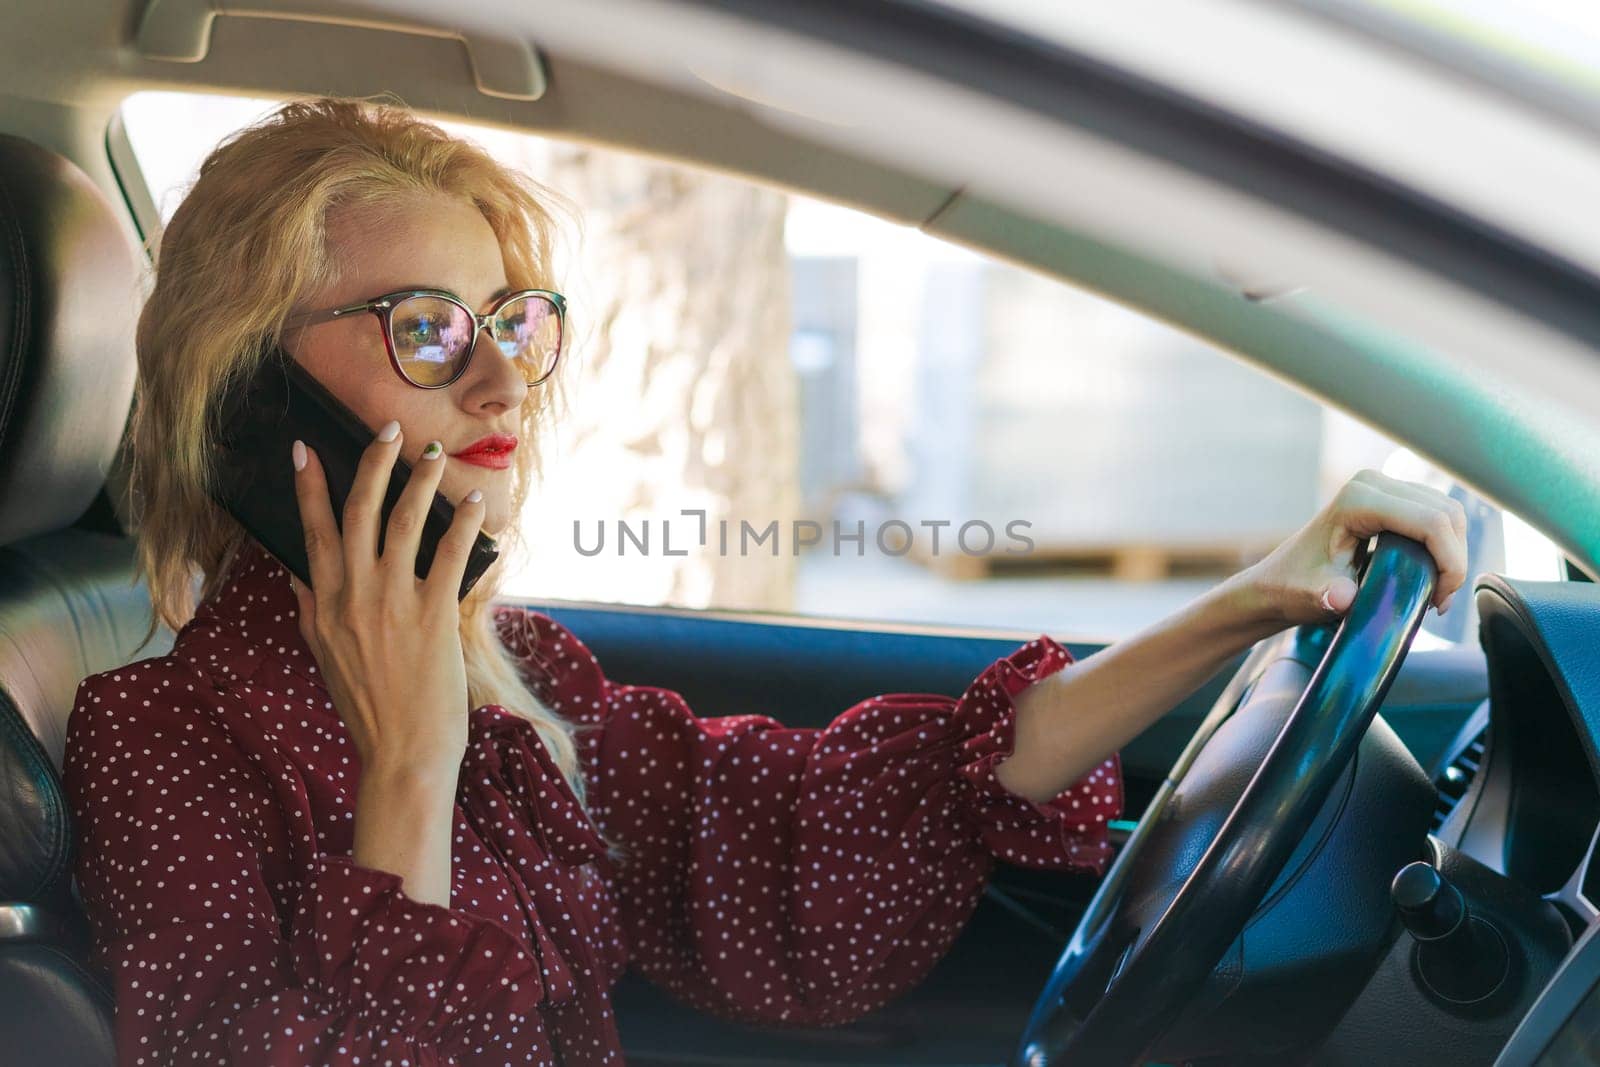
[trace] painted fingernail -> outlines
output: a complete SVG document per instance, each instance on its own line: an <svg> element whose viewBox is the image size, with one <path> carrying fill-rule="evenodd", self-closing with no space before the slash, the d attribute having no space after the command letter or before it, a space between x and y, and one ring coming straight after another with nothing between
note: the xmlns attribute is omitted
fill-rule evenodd
<svg viewBox="0 0 1600 1067"><path fill-rule="evenodd" d="M475 503L482 499L482 492L478 489L473 489L465 498L466 502Z"/></svg>
<svg viewBox="0 0 1600 1067"><path fill-rule="evenodd" d="M421 458L430 460L438 458L442 453L442 443L436 440L429 443L422 451Z"/></svg>
<svg viewBox="0 0 1600 1067"><path fill-rule="evenodd" d="M307 456L305 446L301 440L296 439L293 443L292 448L292 461L296 471L303 470L307 462Z"/></svg>
<svg viewBox="0 0 1600 1067"><path fill-rule="evenodd" d="M378 439L385 442L392 442L399 436L400 430L400 425L397 420L392 420L381 428L378 434Z"/></svg>

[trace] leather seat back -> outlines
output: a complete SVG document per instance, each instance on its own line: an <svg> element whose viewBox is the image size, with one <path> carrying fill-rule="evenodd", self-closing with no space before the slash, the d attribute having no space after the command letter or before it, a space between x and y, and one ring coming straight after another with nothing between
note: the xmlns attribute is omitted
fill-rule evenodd
<svg viewBox="0 0 1600 1067"><path fill-rule="evenodd" d="M0 1051L6 1062L97 1065L114 1063L111 987L91 962L89 937L72 878L76 845L60 779L66 725L78 683L88 675L166 651L173 636L163 627L145 649L137 648L150 618L148 595L134 580L132 542L124 537L74 527L106 483L130 408L135 368L133 340L140 294L139 254L113 208L88 176L63 157L19 138L0 135L0 453L0 703Z"/></svg>

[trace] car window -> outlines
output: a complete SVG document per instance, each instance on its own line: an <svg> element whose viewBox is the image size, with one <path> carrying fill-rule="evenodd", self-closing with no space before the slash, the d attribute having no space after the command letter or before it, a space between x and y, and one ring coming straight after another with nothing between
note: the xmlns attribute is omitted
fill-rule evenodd
<svg viewBox="0 0 1600 1067"><path fill-rule="evenodd" d="M446 124L576 202L583 222L563 245L557 271L569 299L571 413L543 440L548 470L522 521L527 550L514 560L505 591L508 598L770 612L827 618L1032 629L1080 640L1115 640L1154 622L1269 550L1309 519L1358 468L1435 481L1471 505L1477 568L1558 577L1560 556L1534 529L1457 489L1381 433L1186 335L1104 298L867 215L730 177L587 145ZM140 170L164 221L177 206L204 156L221 138L270 111L275 102L177 93L137 93L121 114ZM1422 644L1476 639L1469 607L1428 623Z"/></svg>

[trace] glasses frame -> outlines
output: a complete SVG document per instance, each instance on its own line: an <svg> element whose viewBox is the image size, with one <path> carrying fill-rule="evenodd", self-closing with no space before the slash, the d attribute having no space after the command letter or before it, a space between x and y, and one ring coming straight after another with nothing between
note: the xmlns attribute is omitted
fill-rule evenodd
<svg viewBox="0 0 1600 1067"><path fill-rule="evenodd" d="M556 310L560 335L555 357L543 375L526 383L531 388L547 380L558 366L566 335L565 324L567 301L562 293L545 289L521 289L501 297L485 314L477 314L457 295L447 290L424 288L393 291L355 304L298 313L285 320L284 329L307 326L362 312L370 312L379 319L383 339L392 369L407 384L423 389L441 389L452 385L466 372L475 354L479 332L487 328L504 307L516 300L532 296L542 297L550 301ZM433 385L421 384L410 378L402 368L398 358L392 331L392 316L396 307L406 299L420 296L443 298L461 308L474 324L466 358L456 372L446 381Z"/></svg>

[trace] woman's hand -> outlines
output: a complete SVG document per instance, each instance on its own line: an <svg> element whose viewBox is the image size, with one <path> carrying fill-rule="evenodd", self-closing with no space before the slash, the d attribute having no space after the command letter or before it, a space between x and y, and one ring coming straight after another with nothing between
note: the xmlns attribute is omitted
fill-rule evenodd
<svg viewBox="0 0 1600 1067"><path fill-rule="evenodd" d="M1345 614L1357 594L1355 553L1372 536L1389 529L1426 545L1440 573L1432 603L1443 614L1455 592L1465 582L1467 565L1466 516L1460 504L1445 494L1422 484L1395 479L1368 468L1354 475L1318 515L1264 558L1239 576L1285 625L1328 622Z"/></svg>
<svg viewBox="0 0 1600 1067"><path fill-rule="evenodd" d="M342 529L335 523L324 471L314 451L295 441L296 493L303 524L313 589L290 577L299 605L299 629L313 652L335 707L348 728L363 766L441 773L453 781L467 744L467 689L457 595L472 543L484 518L481 494L470 494L456 508L451 526L438 545L426 581L415 577L415 564L423 524L443 471L443 448L436 442L424 449L387 524L382 556L377 550L382 501L401 445L398 424L391 422L366 449L344 508Z"/></svg>

